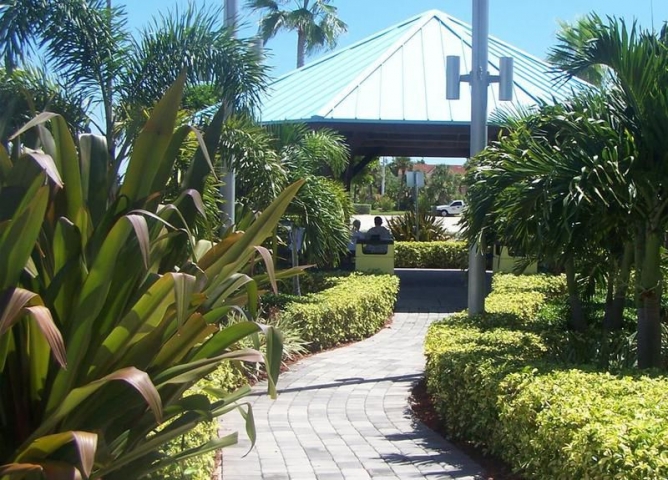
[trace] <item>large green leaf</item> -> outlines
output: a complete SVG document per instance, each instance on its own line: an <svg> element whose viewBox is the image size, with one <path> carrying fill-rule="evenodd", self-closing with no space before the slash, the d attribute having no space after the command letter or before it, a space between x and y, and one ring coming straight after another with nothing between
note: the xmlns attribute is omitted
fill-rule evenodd
<svg viewBox="0 0 668 480"><path fill-rule="evenodd" d="M52 135L54 140L55 148L54 152L48 152L53 158L58 168L62 175L63 183L68 187L63 190L67 200L67 204L65 212L68 218L72 219L76 218L76 214L83 205L82 183L79 156L65 120L62 116L56 115L50 119L51 129Z"/></svg>
<svg viewBox="0 0 668 480"><path fill-rule="evenodd" d="M20 480L24 478L28 475L32 473L41 473L45 469L40 465L29 463L9 463L11 464L1 465L0 468L0 478L7 476L13 480Z"/></svg>
<svg viewBox="0 0 668 480"><path fill-rule="evenodd" d="M120 362L123 357L132 346L154 331L163 320L168 308L175 304L175 276L171 273L163 276L153 283L149 289L144 293L103 342L92 363L89 375L99 375Z"/></svg>
<svg viewBox="0 0 668 480"><path fill-rule="evenodd" d="M198 142L203 157L209 167L211 174L215 175L215 171L203 137L200 131L190 125L185 125L180 127L175 131L169 146L166 151L165 158L160 167L153 181L152 191L163 191L169 179L173 173L173 168L179 154L183 143L190 134L194 134Z"/></svg>
<svg viewBox="0 0 668 480"><path fill-rule="evenodd" d="M62 400L81 377L87 373L88 366L81 362L88 350L95 323L107 299L113 278L113 274L117 267L118 262L123 260L118 257L126 244L131 232L136 231L136 225L127 216L119 219L106 237L82 287L76 307L75 315L65 327L69 337L68 354L69 371L60 371L55 380L48 407L52 410ZM143 221L143 217L131 216L136 217Z"/></svg>
<svg viewBox="0 0 668 480"><path fill-rule="evenodd" d="M110 163L106 138L100 135L85 134L80 137L79 143L80 145L80 155L82 182L82 192L85 203L89 211L94 225L98 223L106 211L109 202L110 186Z"/></svg>
<svg viewBox="0 0 668 480"><path fill-rule="evenodd" d="M276 398L277 394L276 388L281 367L283 351L283 342L281 332L272 326L261 326L266 339L266 351L265 364L267 372L268 382L268 390L271 398Z"/></svg>
<svg viewBox="0 0 668 480"><path fill-rule="evenodd" d="M27 199L19 205L15 215L8 227L0 234L0 257L4 260L0 261L0 291L16 284L20 273L24 269L35 246L46 210L49 197L49 188L45 186L39 189L34 197Z"/></svg>
<svg viewBox="0 0 668 480"><path fill-rule="evenodd" d="M206 274L211 278L220 275L224 277L239 269L252 255L252 248L260 244L273 233L273 229L280 219L288 206L301 187L305 183L301 180L294 183L284 190L279 196L258 218L245 233L218 258L214 257L216 253L215 248L208 252L200 261L204 264L210 263L210 267L206 268L202 267Z"/></svg>
<svg viewBox="0 0 668 480"><path fill-rule="evenodd" d="M193 347L218 331L217 327L213 325L207 324L200 314L194 314L180 327L176 333L171 336L164 344L151 365L151 369L160 369L170 365L174 365L181 361Z"/></svg>
<svg viewBox="0 0 668 480"><path fill-rule="evenodd" d="M67 368L67 362L65 344L61 334L54 322L51 312L45 306L34 306L26 307L26 312L29 318L33 320L41 332L44 338L48 344L55 359L63 368Z"/></svg>
<svg viewBox="0 0 668 480"><path fill-rule="evenodd" d="M94 433L82 431L69 431L41 437L32 442L27 448L23 449L17 458L17 462L32 462L37 463L48 458L52 454L68 443L74 443L80 463L82 471L86 477L90 476L94 462L98 439L98 435Z"/></svg>
<svg viewBox="0 0 668 480"><path fill-rule="evenodd" d="M217 438L210 441L205 444L185 450L166 459L154 465L154 466L147 470L148 473L158 472L171 465L182 462L188 459L205 454L209 452L218 450L238 443L238 433L234 432L223 437Z"/></svg>
<svg viewBox="0 0 668 480"><path fill-rule="evenodd" d="M13 166L12 162L6 149L4 145L0 145L0 184L4 184L10 173Z"/></svg>
<svg viewBox="0 0 668 480"><path fill-rule="evenodd" d="M119 194L128 198L133 205L137 200L147 197L152 192L153 180L161 169L161 165L165 160L165 154L172 140L178 110L180 106L186 76L184 71L155 107L148 121L142 130L134 146L127 170Z"/></svg>
<svg viewBox="0 0 668 480"><path fill-rule="evenodd" d="M68 414L72 412L85 401L90 399L92 395L109 382L122 381L134 388L144 399L155 417L158 423L161 421L162 411L162 403L159 394L149 376L144 372L132 367L124 368L79 388L72 389L60 403L48 409L44 420L30 437L30 443L40 437L52 431Z"/></svg>
<svg viewBox="0 0 668 480"><path fill-rule="evenodd" d="M251 349L238 349L220 355L175 366L167 369L155 377L155 381L159 388L167 384L186 384L191 385L204 376L212 371L223 361L242 361L258 363L264 361L264 358L259 351Z"/></svg>
<svg viewBox="0 0 668 480"><path fill-rule="evenodd" d="M262 331L261 326L254 322L239 322L228 326L223 329L208 340L198 349L194 351L191 360L195 361L218 355L235 343L248 336Z"/></svg>

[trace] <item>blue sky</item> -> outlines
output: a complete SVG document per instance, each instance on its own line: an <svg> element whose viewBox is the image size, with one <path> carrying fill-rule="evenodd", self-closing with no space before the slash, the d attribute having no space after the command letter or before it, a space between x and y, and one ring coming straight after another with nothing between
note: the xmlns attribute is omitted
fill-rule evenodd
<svg viewBox="0 0 668 480"><path fill-rule="evenodd" d="M668 0L490 0L490 34L539 58L544 58L554 42L559 20L571 22L592 11L602 16L615 16L638 21L642 27L660 29L664 21L668 20ZM348 24L348 32L339 39L339 47L350 45L376 32L431 9L438 9L471 24L471 0L334 0L333 4L338 7L340 18ZM130 28L138 30L156 16L166 13L176 6L182 8L192 1L198 6L213 7L222 5L224 0L111 0L116 5L125 5ZM273 76L280 76L296 67L296 33L286 32L280 34L266 45ZM258 14L252 15L245 7L246 0L237 0L241 25L240 36L253 36L257 30ZM307 58L307 63L318 56ZM462 163L458 160L453 163Z"/></svg>
<svg viewBox="0 0 668 480"><path fill-rule="evenodd" d="M554 43L558 20L572 21L592 10L602 16L611 15L638 20L642 27L652 27L652 9L654 14L654 26L659 30L664 20L668 20L668 0L559 0L555 1L541 0L490 0L490 34L542 59ZM334 0L333 4L339 8L339 15L348 25L348 31L339 41L339 46L346 46L376 32L431 9L439 9L466 22L471 23L471 0ZM176 5L184 8L189 0L113 0L114 4L126 6L130 28L139 29L156 15L167 12ZM274 75L286 73L296 66L296 34L286 32L268 42L267 47L271 54L269 61L274 68ZM257 15L251 15L244 6L246 0L238 0L240 19L244 26L240 35L251 36L256 33ZM208 6L221 6L225 0L194 0L195 5Z"/></svg>

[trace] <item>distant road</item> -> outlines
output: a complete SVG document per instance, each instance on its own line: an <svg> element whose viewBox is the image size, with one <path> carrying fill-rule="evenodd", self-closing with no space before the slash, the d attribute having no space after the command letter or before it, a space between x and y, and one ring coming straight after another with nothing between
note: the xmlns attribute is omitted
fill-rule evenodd
<svg viewBox="0 0 668 480"><path fill-rule="evenodd" d="M437 217L437 220L445 227L447 231L454 234L459 232L460 228L457 224L459 222L460 216L454 217ZM353 218L355 219L359 219L361 223L361 230L365 231L374 226L373 220L376 215L354 215ZM383 225L387 226L388 219L392 217L391 215L380 215L383 219Z"/></svg>

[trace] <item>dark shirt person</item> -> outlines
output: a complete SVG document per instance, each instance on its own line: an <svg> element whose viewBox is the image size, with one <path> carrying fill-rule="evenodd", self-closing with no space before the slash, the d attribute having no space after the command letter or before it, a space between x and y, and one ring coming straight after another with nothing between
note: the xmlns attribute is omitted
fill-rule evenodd
<svg viewBox="0 0 668 480"><path fill-rule="evenodd" d="M392 242L393 238L389 230L382 225L383 221L379 215L374 218L374 226L367 231L365 240L370 243L365 246L364 253L383 254L388 252L387 244L385 243L377 245L373 245L374 241Z"/></svg>

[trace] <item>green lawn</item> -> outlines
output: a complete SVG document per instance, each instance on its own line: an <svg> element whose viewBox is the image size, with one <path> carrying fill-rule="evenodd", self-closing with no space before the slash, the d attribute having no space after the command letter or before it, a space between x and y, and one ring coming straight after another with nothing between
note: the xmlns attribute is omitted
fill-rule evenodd
<svg viewBox="0 0 668 480"><path fill-rule="evenodd" d="M390 215L402 215L406 212L404 211L387 211L375 210L371 209L370 214L375 215L381 215L385 216Z"/></svg>

